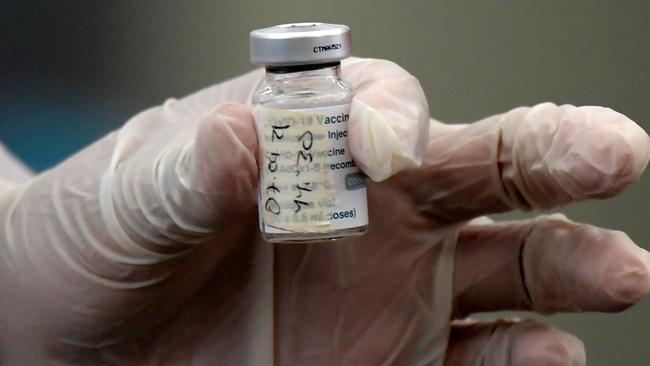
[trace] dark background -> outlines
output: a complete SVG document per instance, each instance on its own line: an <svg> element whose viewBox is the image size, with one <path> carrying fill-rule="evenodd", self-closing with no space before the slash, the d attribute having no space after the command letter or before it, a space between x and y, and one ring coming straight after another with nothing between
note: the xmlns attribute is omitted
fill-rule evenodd
<svg viewBox="0 0 650 366"><path fill-rule="evenodd" d="M280 23L303 21L326 21L351 25L355 55L393 59L419 78L427 94L433 116L448 122L468 122L518 106L546 102L603 105L619 110L650 131L650 1L493 1L467 2L370 0L314 2L300 1L78 1L0 1L0 139L37 171L46 169L125 122L132 115L145 108L253 69L248 62L248 32L252 29ZM586 343L591 365L650 365L650 303L647 299L627 312L619 314L554 315L545 320L579 335ZM650 248L650 177L646 173L641 182L617 199L572 206L564 210L571 218L625 231L640 245Z"/></svg>

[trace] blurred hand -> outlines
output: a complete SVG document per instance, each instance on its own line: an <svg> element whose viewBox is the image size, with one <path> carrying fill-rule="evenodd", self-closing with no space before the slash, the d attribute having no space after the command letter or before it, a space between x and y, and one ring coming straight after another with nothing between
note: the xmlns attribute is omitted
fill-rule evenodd
<svg viewBox="0 0 650 366"><path fill-rule="evenodd" d="M54 168L22 185L0 187L0 218L3 225L0 248L0 363L10 365L430 365L585 365L584 345L571 334L531 321L474 322L463 318L474 312L512 310L542 312L621 311L650 291L650 256L623 233L572 222L560 215L542 216L533 220L495 223L480 216L515 209L548 209L591 198L607 198L618 194L641 175L650 157L650 139L641 128L620 113L601 107L557 106L549 103L520 108L467 125L446 125L429 119L426 100L416 79L398 66L383 60L353 59L343 63L344 78L357 90L350 117L350 145L356 160L377 183L369 183L370 231L364 236L328 244L273 245L260 241L256 210L257 142L252 116L246 104L264 76L260 70L138 114L123 127Z"/></svg>

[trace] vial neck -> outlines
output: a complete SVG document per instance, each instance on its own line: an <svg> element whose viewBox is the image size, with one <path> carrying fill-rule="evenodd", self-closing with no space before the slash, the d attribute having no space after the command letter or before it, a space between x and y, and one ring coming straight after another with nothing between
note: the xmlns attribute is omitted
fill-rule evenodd
<svg viewBox="0 0 650 366"><path fill-rule="evenodd" d="M340 79L340 62L334 62L334 63L307 65L282 66L268 67L266 69L266 82L279 82L288 81L305 78L333 78Z"/></svg>

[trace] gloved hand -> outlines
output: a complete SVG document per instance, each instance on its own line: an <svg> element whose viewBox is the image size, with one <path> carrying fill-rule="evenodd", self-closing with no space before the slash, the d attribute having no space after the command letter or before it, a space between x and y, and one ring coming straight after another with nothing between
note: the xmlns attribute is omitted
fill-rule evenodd
<svg viewBox="0 0 650 366"><path fill-rule="evenodd" d="M350 143L355 159L372 178L383 182L368 184L370 223L367 235L327 244L273 245L260 241L256 212L256 135L250 111L246 104L264 76L260 70L139 114L120 129L25 184L1 188L0 217L3 226L0 249L0 363L10 365L449 365L585 365L584 345L572 335L532 321L475 322L461 319L474 312L517 309L540 312L619 311L638 301L650 289L650 254L634 245L625 234L576 223L556 214L525 221L493 223L481 215L516 209L547 209L586 199L612 197L637 179L646 167L650 154L650 140L643 130L620 113L601 107L556 106L549 103L520 108L467 125L445 125L428 119L427 104L416 78L388 61L355 59L344 62L342 75L357 91L350 120Z"/></svg>

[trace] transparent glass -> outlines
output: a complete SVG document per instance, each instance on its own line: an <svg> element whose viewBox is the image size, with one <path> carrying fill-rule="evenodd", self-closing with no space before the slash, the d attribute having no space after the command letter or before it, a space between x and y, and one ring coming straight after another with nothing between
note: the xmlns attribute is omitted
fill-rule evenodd
<svg viewBox="0 0 650 366"><path fill-rule="evenodd" d="M350 104L355 91L340 78L340 65L335 65L312 70L292 72L271 72L267 69L265 81L253 96L253 105L257 107L264 107L278 109L303 109L325 107ZM360 235L366 232L367 225L324 233L303 233L299 232L281 233L268 233L262 232L263 238L267 241L274 243L304 243L329 241L350 236Z"/></svg>

